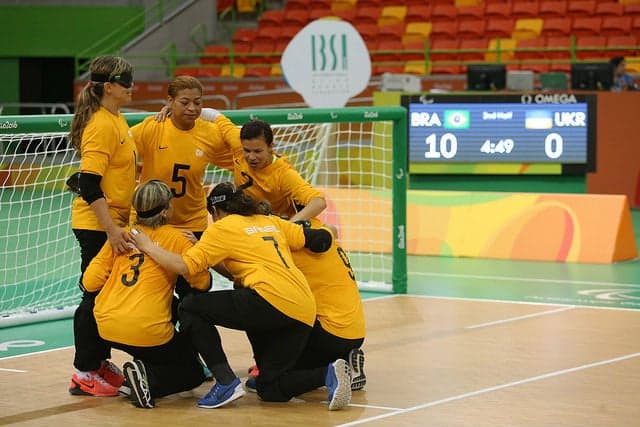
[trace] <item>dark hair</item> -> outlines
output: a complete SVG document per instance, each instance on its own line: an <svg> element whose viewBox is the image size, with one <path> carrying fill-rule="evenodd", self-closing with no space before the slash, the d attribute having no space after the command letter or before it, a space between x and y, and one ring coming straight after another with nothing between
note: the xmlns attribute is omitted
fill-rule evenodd
<svg viewBox="0 0 640 427"><path fill-rule="evenodd" d="M615 56L611 58L609 62L614 66L612 67L616 67L622 63L625 59L623 56Z"/></svg>
<svg viewBox="0 0 640 427"><path fill-rule="evenodd" d="M273 132L271 126L267 122L257 119L252 119L243 125L240 131L240 139L243 140L252 139L263 136L267 145L271 146L273 142Z"/></svg>
<svg viewBox="0 0 640 427"><path fill-rule="evenodd" d="M212 216L215 209L220 209L230 214L237 214L247 216L264 213L264 206L242 191L253 184L253 179L244 173L242 174L249 179L246 183L236 187L234 183L229 181L218 184L212 189L207 198L207 209Z"/></svg>
<svg viewBox="0 0 640 427"><path fill-rule="evenodd" d="M191 76L185 75L181 75L175 77L173 81L168 85L168 95L172 98L176 98L181 90L192 89L198 89L201 95L203 92L203 87L200 81L196 78Z"/></svg>

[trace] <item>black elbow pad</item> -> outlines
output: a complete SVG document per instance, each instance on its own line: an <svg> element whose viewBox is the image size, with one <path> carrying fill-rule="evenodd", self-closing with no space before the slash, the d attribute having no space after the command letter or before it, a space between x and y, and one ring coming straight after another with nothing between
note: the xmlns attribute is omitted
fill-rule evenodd
<svg viewBox="0 0 640 427"><path fill-rule="evenodd" d="M80 194L83 199L89 204L98 199L104 197L103 193L100 186L101 178L103 178L99 175L83 172L80 175L79 180Z"/></svg>
<svg viewBox="0 0 640 427"><path fill-rule="evenodd" d="M318 253L326 252L331 246L332 242L332 234L328 230L322 229L314 229L307 227L303 227L303 231L305 236L305 245L304 247L309 249L313 252Z"/></svg>

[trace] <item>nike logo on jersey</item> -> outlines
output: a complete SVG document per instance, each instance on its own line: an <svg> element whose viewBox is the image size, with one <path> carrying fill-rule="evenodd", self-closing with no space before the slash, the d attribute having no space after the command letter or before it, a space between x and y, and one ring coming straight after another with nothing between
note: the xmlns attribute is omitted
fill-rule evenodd
<svg viewBox="0 0 640 427"><path fill-rule="evenodd" d="M121 146L122 145L125 143L125 139L122 139L120 142Z"/></svg>
<svg viewBox="0 0 640 427"><path fill-rule="evenodd" d="M161 150L166 149L169 147L167 146L159 146L160 151Z"/></svg>

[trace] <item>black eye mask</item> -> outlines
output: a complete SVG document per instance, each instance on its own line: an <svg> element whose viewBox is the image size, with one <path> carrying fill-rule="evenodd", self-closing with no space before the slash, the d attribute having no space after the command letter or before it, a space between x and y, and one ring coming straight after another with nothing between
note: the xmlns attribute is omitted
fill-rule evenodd
<svg viewBox="0 0 640 427"><path fill-rule="evenodd" d="M133 77L132 73L127 72L112 76L105 74L91 73L91 81L96 82L105 82L116 83L120 85L125 88L131 88L133 84Z"/></svg>

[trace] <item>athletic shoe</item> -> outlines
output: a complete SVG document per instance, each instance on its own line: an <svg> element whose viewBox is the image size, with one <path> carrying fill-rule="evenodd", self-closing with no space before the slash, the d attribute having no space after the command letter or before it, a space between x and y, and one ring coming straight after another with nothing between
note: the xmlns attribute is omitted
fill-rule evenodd
<svg viewBox="0 0 640 427"><path fill-rule="evenodd" d="M126 362L124 365L124 373L126 380L131 386L131 393L129 397L132 404L137 407L142 408L153 408L155 404L150 392L146 370L142 361L138 360L134 360L131 362Z"/></svg>
<svg viewBox="0 0 640 427"><path fill-rule="evenodd" d="M92 371L87 373L74 373L72 377L69 389L69 393L73 395L79 395L103 397L118 396L118 389L110 384L95 371Z"/></svg>
<svg viewBox="0 0 640 427"><path fill-rule="evenodd" d="M348 360L352 373L351 386L351 390L361 390L365 388L366 382L366 376L364 370L364 354L363 349L357 348L351 350L348 356Z"/></svg>
<svg viewBox="0 0 640 427"><path fill-rule="evenodd" d="M207 409L217 408L233 401L245 395L246 393L242 386L240 380L236 377L233 382L227 385L223 385L217 382L205 396L198 401L198 406L202 408L209 408Z"/></svg>
<svg viewBox="0 0 640 427"><path fill-rule="evenodd" d="M252 367L248 368L248 373L249 377L257 377L259 374L259 369L257 365L253 365Z"/></svg>
<svg viewBox="0 0 640 427"><path fill-rule="evenodd" d="M325 381L326 388L328 389L329 395L328 393L329 410L337 410L345 407L350 403L351 397L351 370L348 363L344 359L339 359L328 365Z"/></svg>
<svg viewBox="0 0 640 427"><path fill-rule="evenodd" d="M257 393L256 377L249 376L247 380L245 382L245 389L250 392Z"/></svg>
<svg viewBox="0 0 640 427"><path fill-rule="evenodd" d="M110 384L116 388L120 388L123 384L125 379L123 372L112 362L107 360L103 360L100 367L97 372L103 378Z"/></svg>

